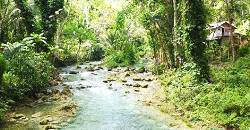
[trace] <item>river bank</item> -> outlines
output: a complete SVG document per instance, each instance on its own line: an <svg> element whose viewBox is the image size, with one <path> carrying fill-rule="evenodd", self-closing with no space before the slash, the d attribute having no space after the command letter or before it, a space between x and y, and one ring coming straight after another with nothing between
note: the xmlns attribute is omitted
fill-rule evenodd
<svg viewBox="0 0 250 130"><path fill-rule="evenodd" d="M39 93L39 98L38 100L30 99L27 101L19 104L6 114L6 118L5 122L2 123L0 129L7 130L21 130L34 129L36 130L59 129L63 127L74 118L77 110L77 106L73 100L72 102L72 98L73 94L69 89L69 88L66 87L60 91L57 89L53 89L49 90L48 89L46 94L42 93Z"/></svg>

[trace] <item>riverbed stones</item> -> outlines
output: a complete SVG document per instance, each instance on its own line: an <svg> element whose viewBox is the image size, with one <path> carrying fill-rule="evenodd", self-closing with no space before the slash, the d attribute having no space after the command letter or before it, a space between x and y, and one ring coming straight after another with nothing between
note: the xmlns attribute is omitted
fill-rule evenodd
<svg viewBox="0 0 250 130"><path fill-rule="evenodd" d="M71 112L75 110L77 106L76 104L72 103L65 103L64 106L63 104L59 110L62 111Z"/></svg>
<svg viewBox="0 0 250 130"><path fill-rule="evenodd" d="M142 84L141 87L144 88L148 88L148 84Z"/></svg>
<svg viewBox="0 0 250 130"><path fill-rule="evenodd" d="M140 89L137 88L133 90L136 92L140 92Z"/></svg>
<svg viewBox="0 0 250 130"><path fill-rule="evenodd" d="M16 119L12 118L7 121L11 122L16 122Z"/></svg>
<svg viewBox="0 0 250 130"><path fill-rule="evenodd" d="M61 92L57 89L52 89L52 94L59 94Z"/></svg>
<svg viewBox="0 0 250 130"><path fill-rule="evenodd" d="M108 83L110 81L106 80L103 80L104 83Z"/></svg>
<svg viewBox="0 0 250 130"><path fill-rule="evenodd" d="M126 83L127 81L128 80L122 79L121 82Z"/></svg>
<svg viewBox="0 0 250 130"><path fill-rule="evenodd" d="M86 88L86 86L82 86L79 88L84 89Z"/></svg>
<svg viewBox="0 0 250 130"><path fill-rule="evenodd" d="M95 71L95 68L93 66L90 66L85 68L87 71L91 71L91 72Z"/></svg>
<svg viewBox="0 0 250 130"><path fill-rule="evenodd" d="M77 69L81 69L81 66L77 65L76 68Z"/></svg>
<svg viewBox="0 0 250 130"><path fill-rule="evenodd" d="M26 118L24 114L16 114L14 117L14 119L25 119Z"/></svg>
<svg viewBox="0 0 250 130"><path fill-rule="evenodd" d="M142 78L138 77L139 76L134 76L133 79L135 81L142 81Z"/></svg>
<svg viewBox="0 0 250 130"><path fill-rule="evenodd" d="M38 112L34 114L30 117L35 118L37 118L43 115L42 114L41 112Z"/></svg>
<svg viewBox="0 0 250 130"><path fill-rule="evenodd" d="M152 77L147 77L143 80L150 82L151 80L152 82L154 78Z"/></svg>
<svg viewBox="0 0 250 130"><path fill-rule="evenodd" d="M142 86L138 83L136 83L132 85L134 86L132 87L137 87L138 88Z"/></svg>
<svg viewBox="0 0 250 130"><path fill-rule="evenodd" d="M78 74L80 72L73 70L72 70L68 73L71 74Z"/></svg>
<svg viewBox="0 0 250 130"><path fill-rule="evenodd" d="M61 93L63 95L72 96L73 94L68 86L66 87L64 87Z"/></svg>
<svg viewBox="0 0 250 130"><path fill-rule="evenodd" d="M127 71L124 76L127 77L131 76L130 75Z"/></svg>
<svg viewBox="0 0 250 130"><path fill-rule="evenodd" d="M93 73L90 74L94 75L98 75L99 74Z"/></svg>
<svg viewBox="0 0 250 130"><path fill-rule="evenodd" d="M123 93L127 94L130 93L130 92L131 91L127 90Z"/></svg>
<svg viewBox="0 0 250 130"><path fill-rule="evenodd" d="M51 125L47 125L45 128L45 130L55 130L60 128L57 126Z"/></svg>
<svg viewBox="0 0 250 130"><path fill-rule="evenodd" d="M125 83L127 84L122 84L128 86L133 86L133 84L129 83Z"/></svg>
<svg viewBox="0 0 250 130"><path fill-rule="evenodd" d="M145 67L141 67L135 71L138 73L144 73L146 71Z"/></svg>
<svg viewBox="0 0 250 130"><path fill-rule="evenodd" d="M97 66L93 69L98 70L102 70L104 68L100 66Z"/></svg>
<svg viewBox="0 0 250 130"><path fill-rule="evenodd" d="M59 85L59 82L56 80L53 80L49 81L49 83L51 86L55 86Z"/></svg>
<svg viewBox="0 0 250 130"><path fill-rule="evenodd" d="M53 121L53 118L52 117L48 117L46 118L45 118L40 121L40 125L48 125L48 123Z"/></svg>

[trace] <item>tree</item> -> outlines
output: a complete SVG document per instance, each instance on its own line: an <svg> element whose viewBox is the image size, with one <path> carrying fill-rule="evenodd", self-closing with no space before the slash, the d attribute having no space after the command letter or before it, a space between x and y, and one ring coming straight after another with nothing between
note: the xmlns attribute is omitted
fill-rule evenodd
<svg viewBox="0 0 250 130"><path fill-rule="evenodd" d="M47 39L47 43L52 44L54 40L54 36L55 36L58 24L57 18L56 16L63 10L64 4L64 0L35 0L35 4L38 8L39 6L40 14L36 14L39 16L40 15L41 17L40 26L39 25L36 21L35 19L36 15L34 14L33 13L27 1L28 0L14 0L17 7L18 8L21 10L21 14L24 19L24 21L28 35L32 34L33 33L43 33L44 35ZM49 51L48 46L42 43L38 43L37 45L36 43L37 51Z"/></svg>
<svg viewBox="0 0 250 130"><path fill-rule="evenodd" d="M206 46L205 47L206 35L206 30L205 32L206 26L206 11L205 7L204 2L203 0L187 0L186 4L187 8L186 17L185 16L186 21L185 22L187 26L186 27L187 36L187 40L189 48L188 48L190 52L192 58L191 60L198 66L200 71L200 75L199 79L203 80L201 79L209 80L209 71L208 62L204 54Z"/></svg>
<svg viewBox="0 0 250 130"><path fill-rule="evenodd" d="M16 4L17 8L21 10L21 15L24 19L24 23L28 34L31 34L35 32L35 34L38 30L37 31L37 26L35 20L35 16L32 12L31 7L30 9L26 0L14 0L15 4Z"/></svg>

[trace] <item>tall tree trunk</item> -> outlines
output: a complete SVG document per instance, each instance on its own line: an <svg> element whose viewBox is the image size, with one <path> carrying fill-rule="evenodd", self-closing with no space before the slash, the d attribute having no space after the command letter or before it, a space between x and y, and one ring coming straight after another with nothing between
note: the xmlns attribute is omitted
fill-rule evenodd
<svg viewBox="0 0 250 130"><path fill-rule="evenodd" d="M173 25L173 40L175 47L175 66L178 67L179 65L180 64L181 64L178 58L179 54L178 50L179 50L177 38L177 5L176 0L171 1L173 2L174 15L173 18L174 18Z"/></svg>
<svg viewBox="0 0 250 130"><path fill-rule="evenodd" d="M17 8L21 10L21 15L24 19L24 23L27 31L28 33L29 34L30 34L37 31L35 20L35 17L30 8L28 7L27 2L26 0L14 0L15 4L16 4Z"/></svg>
<svg viewBox="0 0 250 130"><path fill-rule="evenodd" d="M232 61L234 62L236 58L235 59L236 55L234 42L234 38L233 34L234 36L233 26L230 26L229 42L230 47L229 52L231 49ZM226 0L227 12L228 22L229 20L230 25L232 25L234 20L234 16L233 13L235 12L231 11L233 7L234 1L232 0Z"/></svg>
<svg viewBox="0 0 250 130"><path fill-rule="evenodd" d="M190 47L190 52L192 59L191 59L197 66L200 72L200 73L197 78L201 81L205 80L210 81L209 72L209 68L207 59L205 55L205 51L206 47L205 43L206 39L206 35L205 30L207 22L206 15L205 7L204 2L203 0L187 0L186 7L187 5L188 11L186 12L186 16L187 22L186 20L186 25L190 26L187 30L188 38L187 40Z"/></svg>

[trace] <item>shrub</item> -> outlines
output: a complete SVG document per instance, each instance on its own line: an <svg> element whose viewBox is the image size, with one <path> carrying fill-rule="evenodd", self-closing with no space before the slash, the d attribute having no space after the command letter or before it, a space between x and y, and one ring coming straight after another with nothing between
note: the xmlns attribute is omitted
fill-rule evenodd
<svg viewBox="0 0 250 130"><path fill-rule="evenodd" d="M2 85L3 77L4 72L6 68L6 64L4 58L2 54L0 54L0 87Z"/></svg>
<svg viewBox="0 0 250 130"><path fill-rule="evenodd" d="M9 64L8 71L9 72L18 77L18 85L15 87L23 94L32 94L36 93L49 86L48 82L51 78L53 73L52 72L53 68L43 55L39 55L32 51L28 52L23 52L17 53L13 59L9 60Z"/></svg>
<svg viewBox="0 0 250 130"><path fill-rule="evenodd" d="M49 81L52 77L54 68L53 67L49 62L46 57L48 55L41 53L36 53L34 50L34 46L31 42L27 42L25 39L25 42L17 43L10 44L10 43L4 45L5 47L4 54L6 59L8 63L8 67L7 68L6 73L4 76L5 81L4 86L4 94L11 99L17 100L21 98L25 95L33 95L36 93L49 86Z"/></svg>
<svg viewBox="0 0 250 130"><path fill-rule="evenodd" d="M106 57L104 59L104 63L105 63L107 67L112 68L120 66L126 66L134 64L136 62L137 58L135 48L134 50L133 46L131 46L123 50L119 51L115 51L111 49L106 51Z"/></svg>
<svg viewBox="0 0 250 130"><path fill-rule="evenodd" d="M104 56L104 48L100 45L102 44L93 44L90 48L88 56L90 58L87 58L91 61L97 61L101 60Z"/></svg>
<svg viewBox="0 0 250 130"><path fill-rule="evenodd" d="M194 121L202 121L206 123L210 126L210 124L218 124L228 128L232 128L249 129L250 127L250 61L249 55L246 57L240 58L237 62L230 66L225 68L213 68L213 83L198 83L195 78L199 71L195 69L194 65L190 64L184 65L184 67L178 70L174 71L170 71L162 77L163 82L162 82L165 87L167 99L167 101L175 106L178 110L182 111L185 116Z"/></svg>
<svg viewBox="0 0 250 130"><path fill-rule="evenodd" d="M6 110L6 105L0 98L0 120L1 122L4 118Z"/></svg>
<svg viewBox="0 0 250 130"><path fill-rule="evenodd" d="M238 52L238 56L241 57L243 57L249 54L250 50L250 45L249 44L245 46L239 48Z"/></svg>

